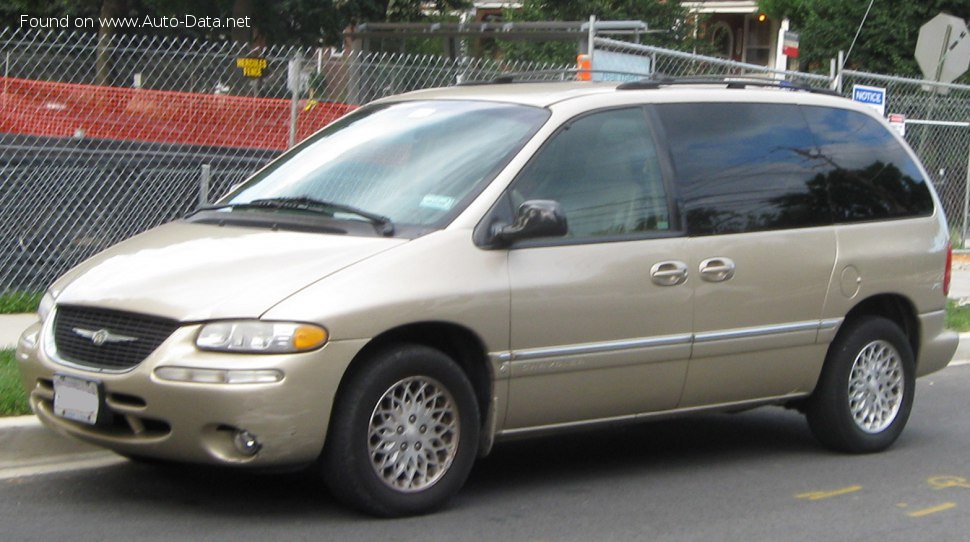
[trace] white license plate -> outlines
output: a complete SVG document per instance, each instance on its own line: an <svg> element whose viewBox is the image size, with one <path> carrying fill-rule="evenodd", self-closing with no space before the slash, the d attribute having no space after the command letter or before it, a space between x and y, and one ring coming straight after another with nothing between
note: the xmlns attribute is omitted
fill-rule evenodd
<svg viewBox="0 0 970 542"><path fill-rule="evenodd" d="M100 405L99 386L98 382L62 375L54 375L54 414L58 416L88 424L94 425L97 421Z"/></svg>

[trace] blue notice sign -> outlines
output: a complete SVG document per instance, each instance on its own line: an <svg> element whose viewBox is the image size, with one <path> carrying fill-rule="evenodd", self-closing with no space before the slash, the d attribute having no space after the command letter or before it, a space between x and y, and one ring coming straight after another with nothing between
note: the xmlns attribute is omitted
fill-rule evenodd
<svg viewBox="0 0 970 542"><path fill-rule="evenodd" d="M853 85L853 90L852 97L853 101L859 102L874 108L879 112L881 116L885 116L886 98L886 88L858 85Z"/></svg>

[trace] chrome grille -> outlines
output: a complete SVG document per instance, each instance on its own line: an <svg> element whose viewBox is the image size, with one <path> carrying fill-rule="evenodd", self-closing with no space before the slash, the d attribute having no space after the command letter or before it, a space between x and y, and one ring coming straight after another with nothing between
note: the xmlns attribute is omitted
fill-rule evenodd
<svg viewBox="0 0 970 542"><path fill-rule="evenodd" d="M72 306L58 306L54 322L54 337L58 355L61 359L78 365L107 370L124 370L134 367L150 355L178 326L178 321L135 313L104 309Z"/></svg>

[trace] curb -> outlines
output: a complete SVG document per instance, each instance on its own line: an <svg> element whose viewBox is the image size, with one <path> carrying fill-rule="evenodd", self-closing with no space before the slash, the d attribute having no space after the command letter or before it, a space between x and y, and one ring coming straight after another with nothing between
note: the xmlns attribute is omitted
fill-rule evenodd
<svg viewBox="0 0 970 542"><path fill-rule="evenodd" d="M6 417L0 417L0 430L18 428L42 427L40 420L34 415L29 415Z"/></svg>

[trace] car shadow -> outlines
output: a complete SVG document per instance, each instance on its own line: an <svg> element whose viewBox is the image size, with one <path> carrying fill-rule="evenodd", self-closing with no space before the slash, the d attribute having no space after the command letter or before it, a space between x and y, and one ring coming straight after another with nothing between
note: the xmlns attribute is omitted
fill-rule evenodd
<svg viewBox="0 0 970 542"><path fill-rule="evenodd" d="M665 472L711 468L752 460L763 461L779 457L826 453L812 436L802 414L778 408L761 408L736 414L702 414L674 420L647 422L611 428L597 429L509 442L499 442L491 454L478 462L465 488L470 491L488 491L515 486L554 483L556 479L567 477L573 480L592 479L617 475L649 475L652 471Z"/></svg>

